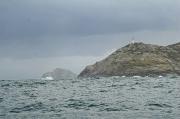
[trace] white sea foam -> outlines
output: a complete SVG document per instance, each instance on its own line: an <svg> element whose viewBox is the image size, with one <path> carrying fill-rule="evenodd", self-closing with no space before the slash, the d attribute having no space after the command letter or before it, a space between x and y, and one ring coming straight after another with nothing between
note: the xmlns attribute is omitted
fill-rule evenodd
<svg viewBox="0 0 180 119"><path fill-rule="evenodd" d="M40 79L44 80L54 80L54 78L52 77L47 77L43 78Z"/></svg>
<svg viewBox="0 0 180 119"><path fill-rule="evenodd" d="M140 78L142 76L132 76L135 78Z"/></svg>

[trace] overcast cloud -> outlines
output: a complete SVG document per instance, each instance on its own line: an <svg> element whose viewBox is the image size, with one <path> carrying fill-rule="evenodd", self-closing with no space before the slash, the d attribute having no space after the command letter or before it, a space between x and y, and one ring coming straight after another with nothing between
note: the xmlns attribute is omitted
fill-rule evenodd
<svg viewBox="0 0 180 119"><path fill-rule="evenodd" d="M0 78L32 78L40 76L42 72L50 70L57 67L72 69L74 72L79 73L83 68L85 66L103 58L113 51L129 43L133 36L137 42L153 43L155 44L166 45L178 42L180 42L180 1L178 0L1 0L0 3L0 65L1 63L0 72ZM6 76L11 72L10 77Z"/></svg>

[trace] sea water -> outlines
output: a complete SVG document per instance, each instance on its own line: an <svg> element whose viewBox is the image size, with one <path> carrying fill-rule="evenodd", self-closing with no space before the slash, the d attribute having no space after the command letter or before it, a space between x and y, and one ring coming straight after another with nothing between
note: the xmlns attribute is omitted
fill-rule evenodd
<svg viewBox="0 0 180 119"><path fill-rule="evenodd" d="M88 79L56 80L49 81L41 80L0 80L0 119L180 119L180 78L170 78L162 77L164 78L134 77L109 77L111 78Z"/></svg>

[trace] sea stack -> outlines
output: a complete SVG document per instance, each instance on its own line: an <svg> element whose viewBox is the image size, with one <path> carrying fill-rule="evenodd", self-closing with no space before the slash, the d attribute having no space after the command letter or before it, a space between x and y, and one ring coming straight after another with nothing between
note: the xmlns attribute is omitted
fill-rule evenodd
<svg viewBox="0 0 180 119"><path fill-rule="evenodd" d="M180 75L180 43L175 44L167 46L161 46L149 44L145 44L141 42L137 43L131 43L124 47L119 49L106 58L101 61L97 62L93 65L87 66L79 75L79 77L85 77L83 78L90 77L98 77L119 76L165 76L169 74L178 75Z"/></svg>
<svg viewBox="0 0 180 119"><path fill-rule="evenodd" d="M57 68L55 69L51 72L44 73L41 77L41 79L48 80L56 80L69 79L73 79L77 77L77 75L71 71L66 69Z"/></svg>

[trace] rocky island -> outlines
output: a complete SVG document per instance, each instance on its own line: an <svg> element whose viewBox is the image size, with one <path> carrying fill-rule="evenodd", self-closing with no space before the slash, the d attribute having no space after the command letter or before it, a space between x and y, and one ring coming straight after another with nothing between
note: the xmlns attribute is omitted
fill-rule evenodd
<svg viewBox="0 0 180 119"><path fill-rule="evenodd" d="M95 77L122 76L158 76L160 75L165 76L169 74L178 75L180 75L180 43L175 44L166 46L161 46L149 44L145 44L141 42L139 43L131 43L124 47L119 49L103 60L95 63L94 65L87 66L79 75L78 77Z"/></svg>
<svg viewBox="0 0 180 119"><path fill-rule="evenodd" d="M55 69L51 72L44 73L41 77L41 79L48 80L54 80L69 79L73 79L77 77L77 75L71 71L66 69L57 68Z"/></svg>

